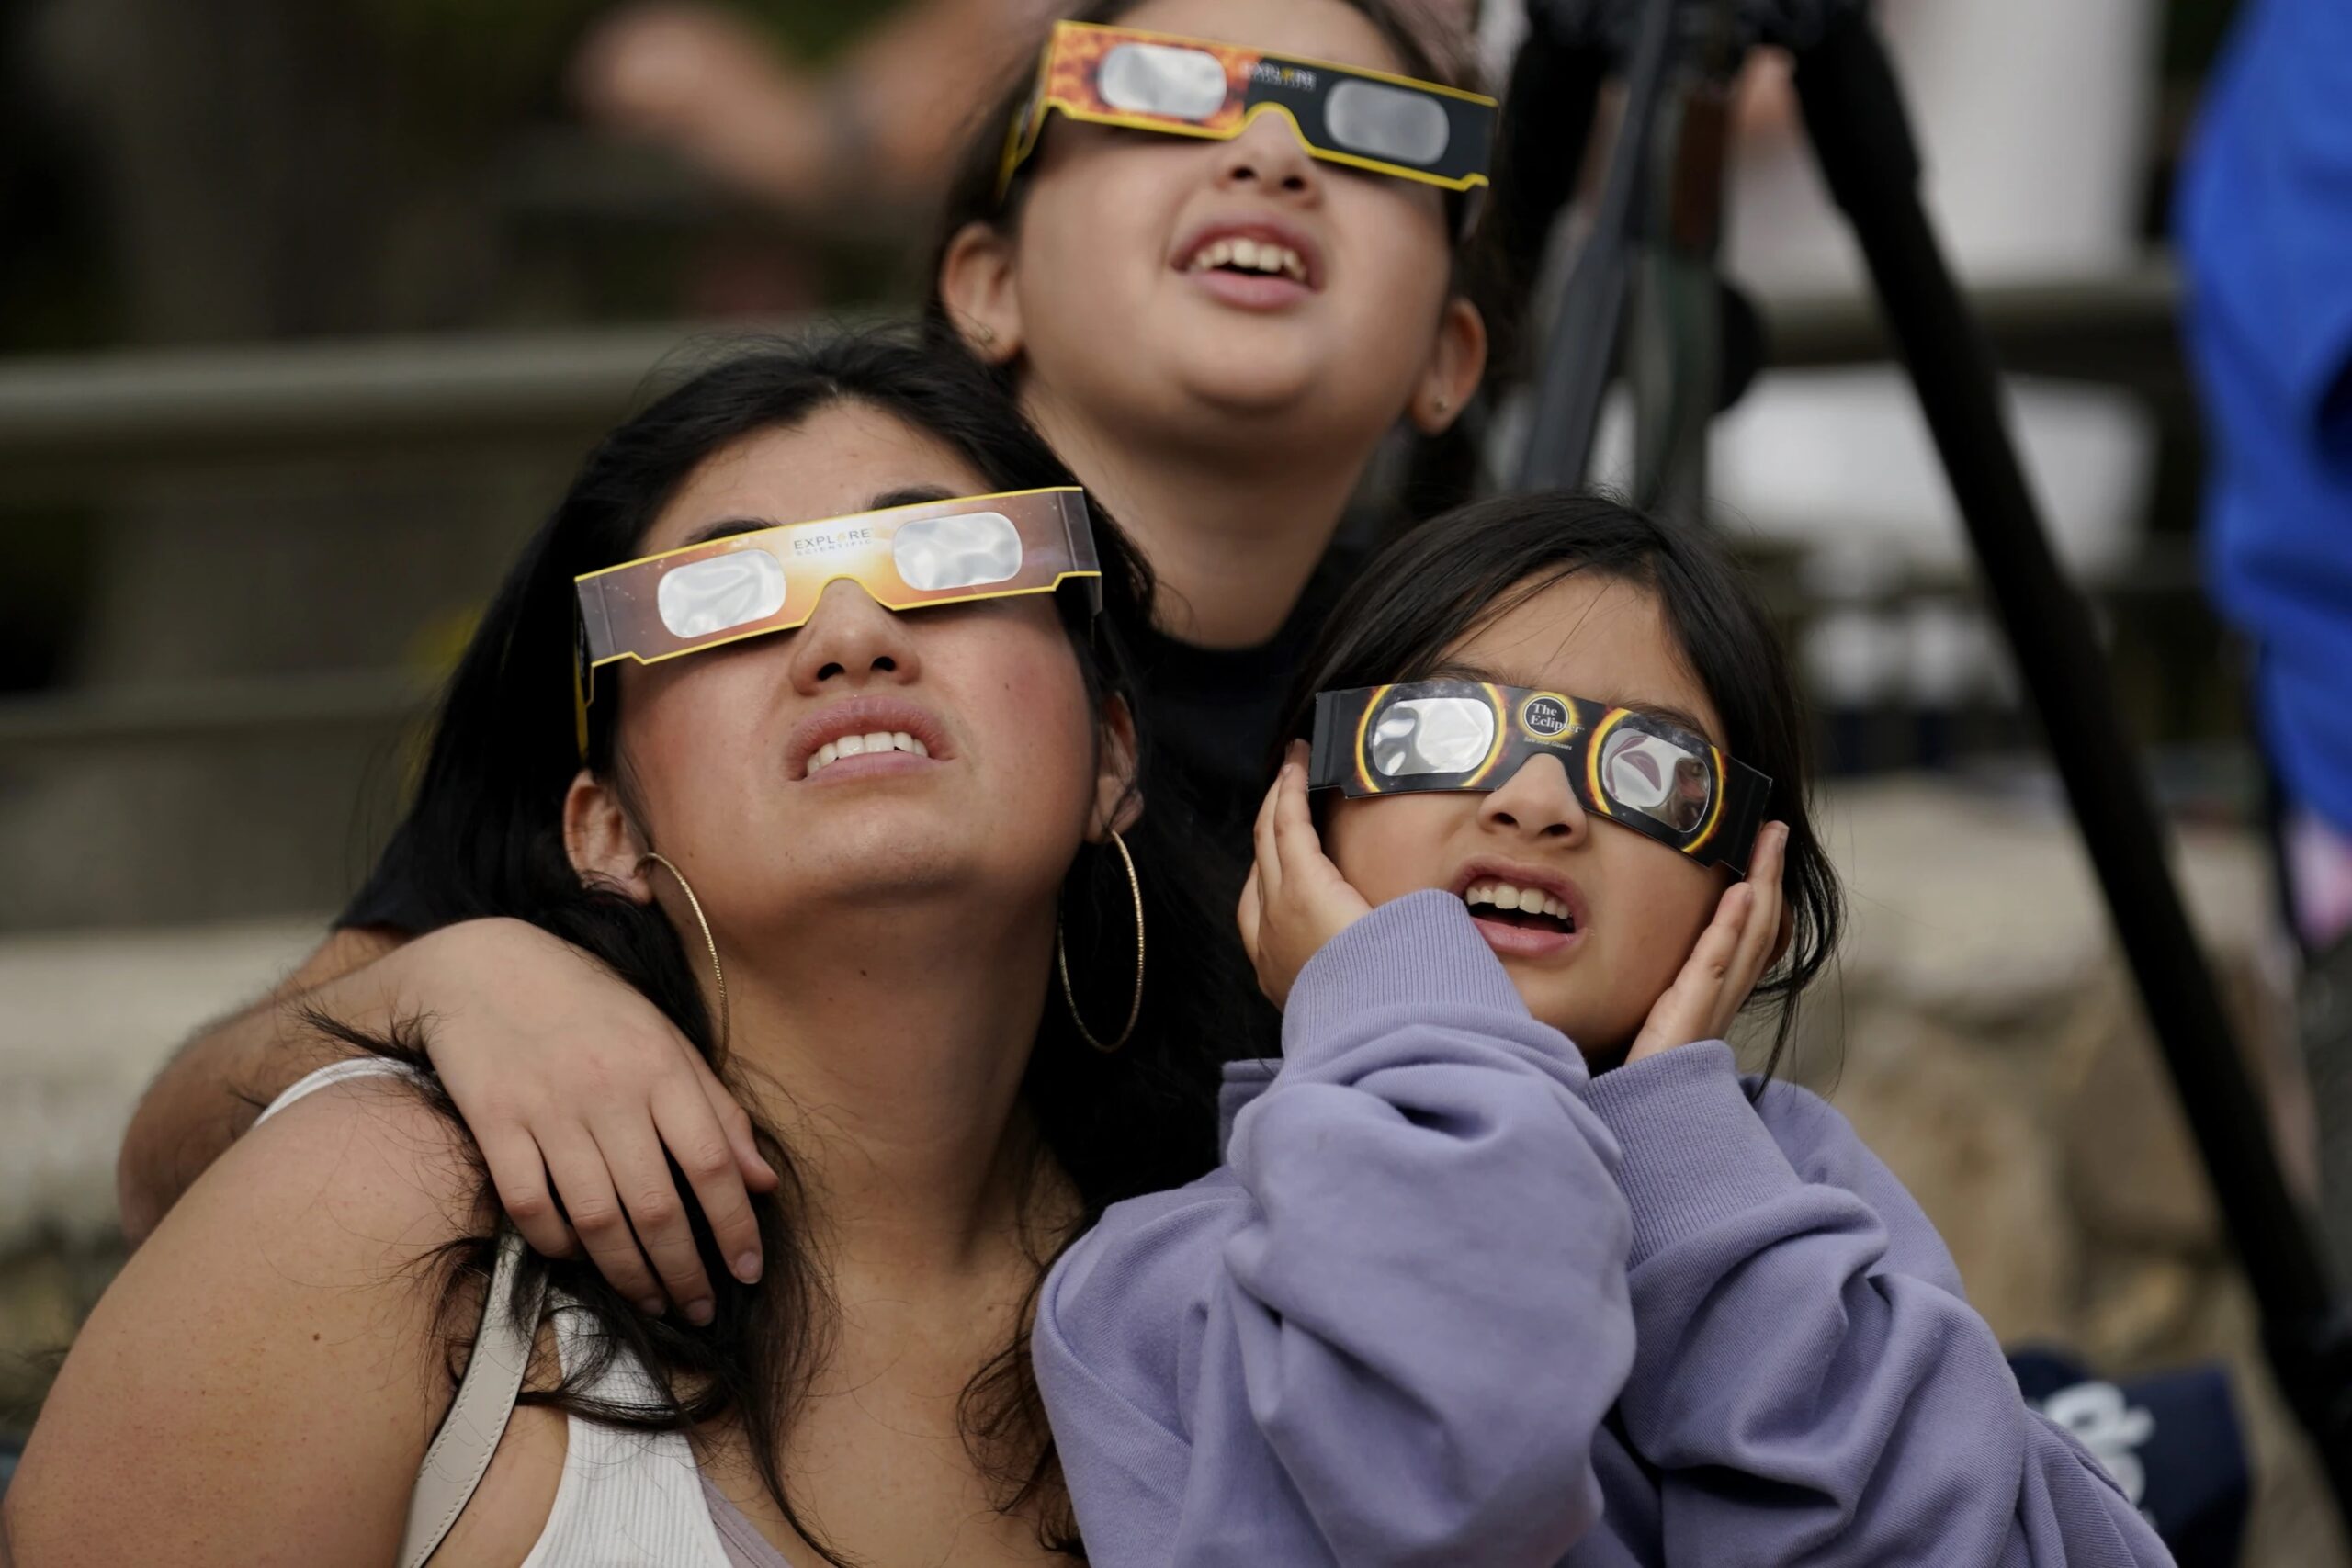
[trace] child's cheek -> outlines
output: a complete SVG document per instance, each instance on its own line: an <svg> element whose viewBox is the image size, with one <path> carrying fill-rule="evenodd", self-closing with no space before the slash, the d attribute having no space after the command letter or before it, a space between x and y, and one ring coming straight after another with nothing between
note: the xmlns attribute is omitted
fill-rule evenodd
<svg viewBox="0 0 2352 1568"><path fill-rule="evenodd" d="M1321 812L1320 830L1325 851L1350 884L1375 907L1415 891L1446 886L1453 870L1443 852L1461 802L1475 797L1409 794L1383 799L1330 798Z"/></svg>

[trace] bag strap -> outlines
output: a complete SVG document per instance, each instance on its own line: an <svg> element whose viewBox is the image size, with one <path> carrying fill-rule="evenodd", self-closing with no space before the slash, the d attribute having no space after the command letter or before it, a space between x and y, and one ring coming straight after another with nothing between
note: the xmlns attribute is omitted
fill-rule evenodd
<svg viewBox="0 0 2352 1568"><path fill-rule="evenodd" d="M524 1240L511 1226L502 1224L494 1269L473 1348L451 1405L424 1458L412 1495L399 1562L401 1568L423 1568L447 1534L481 1480L509 1421L527 1370L544 1305L545 1280L543 1273L526 1288L521 1284Z"/></svg>

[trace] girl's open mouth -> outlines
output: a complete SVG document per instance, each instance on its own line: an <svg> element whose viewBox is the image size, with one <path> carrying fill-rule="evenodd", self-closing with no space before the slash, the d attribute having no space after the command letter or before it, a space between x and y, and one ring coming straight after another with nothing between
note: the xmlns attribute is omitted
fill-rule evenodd
<svg viewBox="0 0 2352 1568"><path fill-rule="evenodd" d="M1564 935L1574 934L1578 928L1573 912L1565 901L1540 889L1522 888L1508 883L1488 881L1476 884L1461 895L1476 919L1516 929L1547 931Z"/></svg>
<svg viewBox="0 0 2352 1568"><path fill-rule="evenodd" d="M1221 302L1249 310L1278 310L1300 302L1323 288L1324 259L1315 241L1299 226L1269 217L1234 214L1194 228L1168 258L1170 266Z"/></svg>
<svg viewBox="0 0 2352 1568"><path fill-rule="evenodd" d="M1556 889L1505 879L1493 872L1475 873L1459 892L1482 938L1499 956L1535 959L1554 957L1579 944L1586 922L1579 916L1583 902L1572 886Z"/></svg>

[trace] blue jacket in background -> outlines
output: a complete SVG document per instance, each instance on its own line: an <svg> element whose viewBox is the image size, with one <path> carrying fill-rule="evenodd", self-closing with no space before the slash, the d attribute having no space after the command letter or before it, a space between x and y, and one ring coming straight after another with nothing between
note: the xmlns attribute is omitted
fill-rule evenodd
<svg viewBox="0 0 2352 1568"><path fill-rule="evenodd" d="M2205 544L2211 589L2224 613L2258 646L2258 720L2289 794L2352 834L2352 4L2345 0L2255 0L2213 78L2179 192L2177 230L2188 273L2188 337L2215 440Z"/></svg>

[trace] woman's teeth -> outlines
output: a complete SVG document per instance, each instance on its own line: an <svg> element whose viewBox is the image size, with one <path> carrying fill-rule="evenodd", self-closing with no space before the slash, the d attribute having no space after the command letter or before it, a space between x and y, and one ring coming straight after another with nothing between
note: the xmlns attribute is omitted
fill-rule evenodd
<svg viewBox="0 0 2352 1568"><path fill-rule="evenodd" d="M1196 251L1185 268L1189 273L1227 266L1246 272L1286 275L1303 286L1308 279L1304 261L1296 252L1273 243L1239 238L1215 240Z"/></svg>
<svg viewBox="0 0 2352 1568"><path fill-rule="evenodd" d="M1462 895L1465 904L1471 907L1488 906L1499 910L1513 910L1547 916L1564 922L1571 931L1575 929L1574 918L1565 902L1538 889L1525 889L1505 883L1495 882L1474 885Z"/></svg>
<svg viewBox="0 0 2352 1568"><path fill-rule="evenodd" d="M844 736L821 747L808 760L807 772L810 776L840 758L896 750L928 758L930 754L924 743L905 732L873 732L868 734Z"/></svg>

